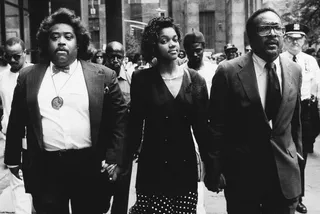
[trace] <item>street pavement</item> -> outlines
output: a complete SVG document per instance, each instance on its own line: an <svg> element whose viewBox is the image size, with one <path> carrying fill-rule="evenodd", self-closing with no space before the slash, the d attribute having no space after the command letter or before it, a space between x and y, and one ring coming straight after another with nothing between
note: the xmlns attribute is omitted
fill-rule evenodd
<svg viewBox="0 0 320 214"><path fill-rule="evenodd" d="M305 196L303 200L308 209L308 214L320 214L320 135L316 141L313 154L309 154L306 170L306 191ZM3 208L11 208L10 201L10 195L7 190L9 184L7 176L8 170L9 169L5 169L3 162L3 151L4 147L3 142L0 142L0 214L4 214L13 213L13 211L3 210ZM224 197L223 192L219 193L220 194L213 193L205 189L205 206L207 214L226 214L226 205ZM134 186L135 184L136 164L135 162L133 170L129 201L129 208L135 203L135 190ZM4 194L6 194L4 198ZM298 212L295 213L298 214Z"/></svg>

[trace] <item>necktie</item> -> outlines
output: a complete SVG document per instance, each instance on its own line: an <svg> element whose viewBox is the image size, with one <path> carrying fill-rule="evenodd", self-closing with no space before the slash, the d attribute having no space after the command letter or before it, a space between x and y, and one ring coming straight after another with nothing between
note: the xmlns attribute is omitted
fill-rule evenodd
<svg viewBox="0 0 320 214"><path fill-rule="evenodd" d="M266 101L265 110L268 120L272 120L274 123L274 120L278 112L279 106L280 108L281 98L280 85L278 77L277 78L276 68L275 64L271 62L266 64L265 67L267 71L267 88Z"/></svg>
<svg viewBox="0 0 320 214"><path fill-rule="evenodd" d="M70 69L70 67L68 66L63 67L59 67L55 65L53 65L52 69L54 74L56 74L60 72L68 73Z"/></svg>
<svg viewBox="0 0 320 214"><path fill-rule="evenodd" d="M294 62L297 62L297 58L294 54L293 57L294 58L292 58Z"/></svg>

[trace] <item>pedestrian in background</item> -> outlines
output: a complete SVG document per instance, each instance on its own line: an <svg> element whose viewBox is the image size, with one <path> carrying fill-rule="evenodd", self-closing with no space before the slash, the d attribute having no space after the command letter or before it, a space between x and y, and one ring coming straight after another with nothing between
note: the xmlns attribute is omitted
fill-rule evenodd
<svg viewBox="0 0 320 214"><path fill-rule="evenodd" d="M306 42L306 37L309 31L307 26L297 23L293 24L289 24L285 26L286 32L284 36L285 51L282 55L288 58L299 65L302 69L301 102L301 112L302 134L303 158L305 160L300 162L301 178L302 193L296 210L301 213L307 213L307 207L301 202L305 192L305 170L308 154L313 152L313 145L317 136L319 133L320 126L318 104L320 88L320 70L316 59L312 56L301 51Z"/></svg>
<svg viewBox="0 0 320 214"><path fill-rule="evenodd" d="M232 214L244 213L257 214L263 213L268 214L278 213L285 214L294 214L301 191L301 184L300 171L298 163L302 155L300 109L301 68L291 60L285 57L279 56L282 46L284 31L280 16L272 8L263 8L253 13L246 23L246 30L252 51L240 57L220 64L212 82L209 110L209 125L212 132L212 139L211 146L215 148L217 161L214 168L206 170L205 184L209 190L216 191L220 180L219 171L224 175L226 186L224 192L227 204L227 213ZM210 170L214 172L210 174Z"/></svg>
<svg viewBox="0 0 320 214"><path fill-rule="evenodd" d="M93 56L91 61L94 63L100 64L101 65L105 65L106 61L106 57L104 52L100 49L96 51Z"/></svg>
<svg viewBox="0 0 320 214"><path fill-rule="evenodd" d="M195 214L197 203L197 183L198 179L197 160L191 127L198 144L202 160L207 164L209 155L205 155L209 151L207 127L207 108L208 94L205 80L195 71L190 68L186 71L177 65L176 61L178 57L180 47L179 43L181 38L180 30L170 17L158 17L150 20L144 31L142 38L142 53L148 62L157 57L157 63L154 67L133 72L131 90L131 105L129 127L130 150L132 156L139 148L142 136L143 125L144 125L143 140L141 151L139 155L136 182L136 188L137 200L135 204L130 210L131 214L140 213L180 213Z"/></svg>
<svg viewBox="0 0 320 214"><path fill-rule="evenodd" d="M184 69L193 69L205 79L208 92L209 97L210 96L210 92L212 80L213 76L214 76L217 65L212 63L209 61L204 59L205 40L203 34L196 30L192 29L192 31L186 34L183 41L183 45L187 55L188 61L180 66ZM198 161L198 172L199 170L198 177L199 175L198 182L198 195L197 214L206 214L205 208L204 193L204 178L205 172L203 163L200 157L199 149L197 143L195 145ZM194 143L196 141L194 138Z"/></svg>
<svg viewBox="0 0 320 214"><path fill-rule="evenodd" d="M238 48L235 48L237 47L233 44L228 43L228 44L224 46L224 51L226 56L226 60L230 60L235 58L238 57Z"/></svg>
<svg viewBox="0 0 320 214"><path fill-rule="evenodd" d="M106 194L102 197L104 205L104 212L108 211L110 207L111 198L113 197L111 210L111 214L128 214L128 205L130 186L132 167L132 161L129 161L127 169L123 174L121 174L118 180L114 182L107 182L102 186L106 189ZM111 41L113 42L108 43L106 49L106 63L105 65L116 72L116 77L127 106L130 106L130 88L132 72L132 69L125 69L125 66L123 65L124 55L124 49L122 44L116 41ZM112 166L115 167L116 163Z"/></svg>
<svg viewBox="0 0 320 214"><path fill-rule="evenodd" d="M32 193L33 203L37 214L69 214L69 202L72 214L87 213L101 213L99 209L99 181L102 173L106 174L107 178L115 181L125 166L123 152L125 137L127 107L124 102L117 80L115 72L103 66L87 62L88 47L90 42L89 32L73 11L65 8L60 8L42 21L37 34L37 38L42 60L39 64L27 67L20 72L14 94L7 132L7 138L4 162L8 165L21 165L21 140L27 134L27 144L22 156L22 169L25 181L26 192ZM18 177L17 167L9 169ZM117 164L110 173L109 164Z"/></svg>
<svg viewBox="0 0 320 214"><path fill-rule="evenodd" d="M21 70L22 69L31 65L26 59L26 51L24 42L20 38L12 37L6 41L5 45L5 49L4 58L10 65L4 70L0 74L0 95L3 107L3 116L1 122L1 130L3 139L5 142L7 132L8 122L11 109L12 100L15 87L17 83L17 79ZM26 193L24 184L23 177L20 166L10 169L10 186L12 190L12 200L14 209L16 214L31 214L32 210L32 199L31 195ZM24 136L23 139L20 143L22 147L22 149L26 150L26 144Z"/></svg>

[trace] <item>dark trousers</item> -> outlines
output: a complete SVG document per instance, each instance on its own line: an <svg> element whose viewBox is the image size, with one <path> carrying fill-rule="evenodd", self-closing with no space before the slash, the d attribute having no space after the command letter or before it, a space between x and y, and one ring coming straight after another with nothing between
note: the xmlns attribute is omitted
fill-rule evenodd
<svg viewBox="0 0 320 214"><path fill-rule="evenodd" d="M306 99L308 100L303 100L301 104L301 113L302 133L302 137L303 155L304 161L299 160L299 164L301 175L301 180L302 192L301 196L304 196L305 190L305 169L307 161L308 153L309 152L313 150L313 146L316 137L314 128L315 128L312 121L312 116L311 111L310 100Z"/></svg>
<svg viewBox="0 0 320 214"><path fill-rule="evenodd" d="M44 156L45 170L43 173L43 186L40 191L32 194L34 206L37 214L69 214L69 201L71 204L72 214L95 214L99 213L98 210L97 197L96 193L97 187L96 185L99 173L99 165L95 158L96 157L91 148L82 150L67 150L64 152L45 152Z"/></svg>
<svg viewBox="0 0 320 214"><path fill-rule="evenodd" d="M252 161L242 164L248 164L240 170L237 168L225 174L226 182L226 187L224 191L227 204L227 210L228 214L238 214L242 213L249 214L294 214L298 201L298 197L291 199L284 198L280 184L278 173L274 158L271 151L271 148L267 146L263 148L262 152L258 152L256 156L252 156ZM247 167L249 165L252 167Z"/></svg>
<svg viewBox="0 0 320 214"><path fill-rule="evenodd" d="M105 176L104 180L102 183L102 189L104 189L102 199L103 212L107 212L110 208L110 206L111 206L111 214L127 214L128 212L128 203L129 199L130 185L132 170L132 162L124 174L120 175L120 177L114 182L110 182L107 176ZM111 205L110 205L111 199L113 196L113 200L112 205Z"/></svg>

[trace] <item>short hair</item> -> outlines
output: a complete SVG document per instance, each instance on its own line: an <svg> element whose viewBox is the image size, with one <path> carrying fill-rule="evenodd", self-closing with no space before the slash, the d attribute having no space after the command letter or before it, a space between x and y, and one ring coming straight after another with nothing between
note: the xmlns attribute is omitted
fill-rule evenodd
<svg viewBox="0 0 320 214"><path fill-rule="evenodd" d="M40 25L37 34L37 38L38 44L40 51L40 56L47 58L48 56L48 48L50 29L53 25L62 23L63 24L67 24L71 26L74 31L76 36L78 49L78 53L77 58L80 59L87 60L89 52L88 49L90 44L91 38L88 30L87 30L79 17L75 15L74 11L66 8L60 8L52 14L44 19Z"/></svg>
<svg viewBox="0 0 320 214"><path fill-rule="evenodd" d="M154 57L157 57L158 53L157 46L159 38L160 31L165 28L171 27L175 30L178 37L179 43L181 39L181 36L180 29L175 23L174 25L174 20L170 17L165 17L162 16L151 19L148 24L145 28L143 32L141 44L141 51L144 58L147 62L151 62Z"/></svg>
<svg viewBox="0 0 320 214"><path fill-rule="evenodd" d="M254 22L256 17L263 13L267 12L269 11L274 13L280 18L281 18L280 15L273 9L268 7L266 8L262 8L256 11L251 15L247 21L246 26L246 30L249 41L249 44L252 40L253 35L256 31L256 27Z"/></svg>
<svg viewBox="0 0 320 214"><path fill-rule="evenodd" d="M5 43L5 47L8 46L12 46L16 44L20 44L20 47L21 45L23 52L25 49L25 45L24 41L17 37L12 37L8 39Z"/></svg>

